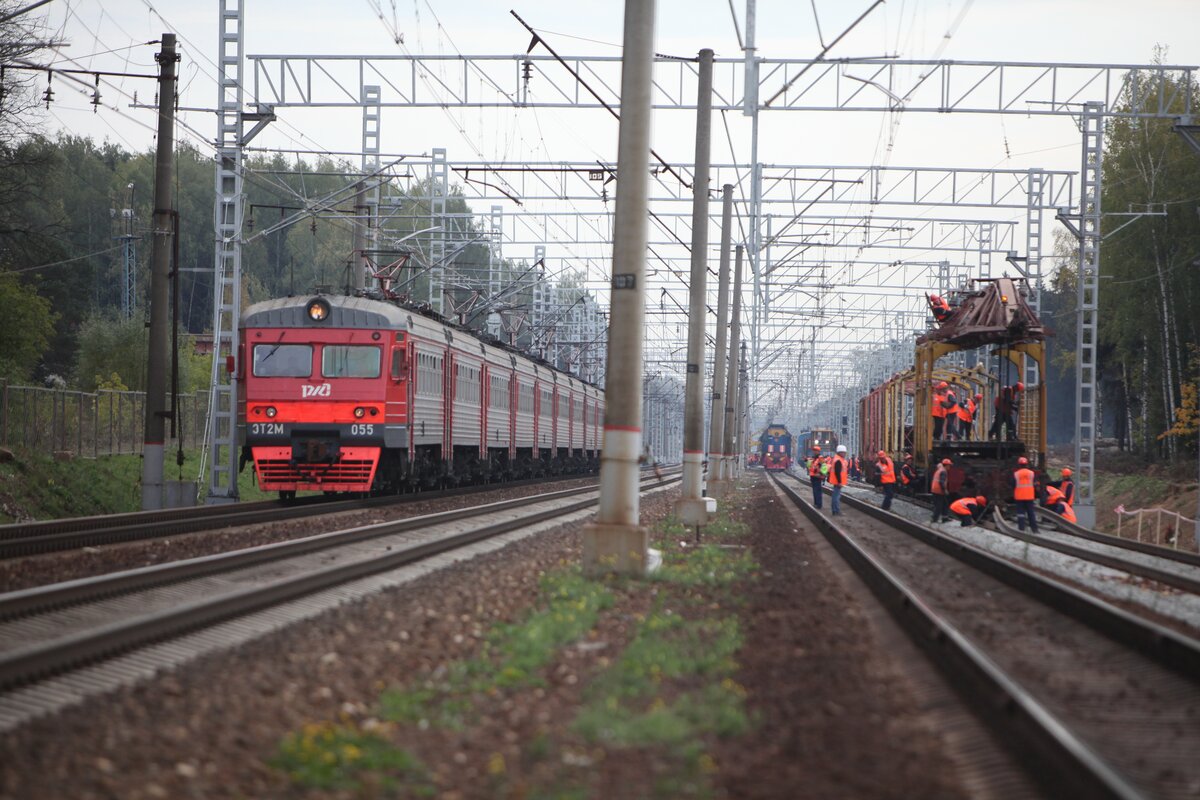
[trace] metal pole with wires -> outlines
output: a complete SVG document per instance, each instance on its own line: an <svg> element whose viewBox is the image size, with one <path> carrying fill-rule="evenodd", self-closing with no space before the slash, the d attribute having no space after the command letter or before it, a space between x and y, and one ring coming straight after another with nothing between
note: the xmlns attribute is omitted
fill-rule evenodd
<svg viewBox="0 0 1200 800"><path fill-rule="evenodd" d="M693 189L689 318L686 366L684 418L683 469L681 496L676 505L676 512L682 524L699 527L708 524L710 502L704 496L704 415L703 386L705 355L708 210L710 175L712 76L713 50L703 49L699 56L699 80Z"/></svg>
<svg viewBox="0 0 1200 800"><path fill-rule="evenodd" d="M649 566L648 530L639 524L639 462L642 446L642 388L646 257L648 237L648 178L645 167L650 153L651 101L655 0L626 0L621 91L622 114L619 126L618 155L618 182L616 199L603 450L601 460L599 509L596 522L585 527L583 537L583 565L586 573L644 574Z"/></svg>

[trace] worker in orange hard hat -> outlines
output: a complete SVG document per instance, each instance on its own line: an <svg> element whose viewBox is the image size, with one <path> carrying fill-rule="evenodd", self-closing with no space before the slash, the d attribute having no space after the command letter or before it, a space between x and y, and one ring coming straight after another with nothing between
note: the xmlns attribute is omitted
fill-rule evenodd
<svg viewBox="0 0 1200 800"><path fill-rule="evenodd" d="M977 404L982 398L982 394L977 394L972 398L969 393L964 395L966 401L958 403L957 412L958 419L957 426L957 433L960 440L969 442L973 437L973 425L978 408Z"/></svg>
<svg viewBox="0 0 1200 800"><path fill-rule="evenodd" d="M950 505L950 512L959 519L962 527L968 527L978 523L986 509L986 497L981 496L960 498Z"/></svg>
<svg viewBox="0 0 1200 800"><path fill-rule="evenodd" d="M952 310L949 304L945 299L935 294L928 297L930 307L935 320L939 325L946 321L952 314Z"/></svg>
<svg viewBox="0 0 1200 800"><path fill-rule="evenodd" d="M993 401L995 411L993 423L989 432L989 439L1000 440L1002 428L1008 428L1003 437L1008 441L1017 441L1017 420L1020 408L1022 394L1026 386L1020 381L1013 385L1004 387Z"/></svg>
<svg viewBox="0 0 1200 800"><path fill-rule="evenodd" d="M946 409L945 404L948 391L948 382L940 381L934 387L931 399L931 413L933 420L933 440L938 441L943 439L946 419Z"/></svg>
<svg viewBox="0 0 1200 800"><path fill-rule="evenodd" d="M1064 494L1061 490L1051 485L1047 487L1046 494L1046 498L1044 502L1045 507L1064 518L1067 522L1076 523L1077 519L1075 514L1071 505L1066 502Z"/></svg>
<svg viewBox="0 0 1200 800"><path fill-rule="evenodd" d="M896 472L894 463L884 450L880 450L877 454L875 465L879 475L880 483L884 496L880 507L884 510L890 510L897 480Z"/></svg>
<svg viewBox="0 0 1200 800"><path fill-rule="evenodd" d="M930 488L933 504L933 514L930 522L935 523L948 521L949 467L953 464L949 458L945 458L937 465L931 478Z"/></svg>
<svg viewBox="0 0 1200 800"><path fill-rule="evenodd" d="M915 488L917 480L917 475L913 465L913 455L907 454L901 467L900 474L901 485L909 492L908 486Z"/></svg>
<svg viewBox="0 0 1200 800"><path fill-rule="evenodd" d="M813 504L818 509L822 509L823 493L823 483L829 467L827 461L821 454L821 447L815 443L812 447L812 455L808 460L807 466L813 493Z"/></svg>
<svg viewBox="0 0 1200 800"><path fill-rule="evenodd" d="M1038 533L1035 504L1037 493L1037 485L1036 474L1029 466L1028 458L1020 457L1017 462L1018 468L1011 474L1010 483L1013 488L1013 498L1016 508L1018 529L1023 533L1027 520L1034 535Z"/></svg>

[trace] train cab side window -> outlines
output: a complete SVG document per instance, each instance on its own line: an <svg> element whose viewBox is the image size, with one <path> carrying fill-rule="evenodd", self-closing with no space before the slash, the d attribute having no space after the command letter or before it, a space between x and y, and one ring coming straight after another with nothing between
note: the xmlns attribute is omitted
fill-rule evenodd
<svg viewBox="0 0 1200 800"><path fill-rule="evenodd" d="M252 374L256 377L309 377L312 373L312 346L305 344L256 344L253 349Z"/></svg>
<svg viewBox="0 0 1200 800"><path fill-rule="evenodd" d="M381 355L379 346L367 345L325 345L322 349L322 376L328 378L379 378L381 374Z"/></svg>

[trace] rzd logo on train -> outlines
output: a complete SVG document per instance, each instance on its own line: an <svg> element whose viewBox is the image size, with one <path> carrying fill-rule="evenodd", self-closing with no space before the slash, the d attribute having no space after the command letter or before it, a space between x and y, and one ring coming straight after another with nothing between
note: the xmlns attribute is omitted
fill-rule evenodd
<svg viewBox="0 0 1200 800"><path fill-rule="evenodd" d="M327 397L331 396L331 384L326 383L316 386L306 385L302 386L302 398L319 397Z"/></svg>

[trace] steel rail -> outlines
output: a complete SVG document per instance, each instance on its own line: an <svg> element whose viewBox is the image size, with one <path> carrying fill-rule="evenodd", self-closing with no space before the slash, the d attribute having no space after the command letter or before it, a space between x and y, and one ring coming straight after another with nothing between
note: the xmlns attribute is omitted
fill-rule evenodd
<svg viewBox="0 0 1200 800"><path fill-rule="evenodd" d="M1068 521L1048 509L1040 507L1036 509L1041 517L1054 523L1062 532L1096 542L1191 565L1200 566L1200 553L1195 553L1177 550L1157 545L1124 538L1089 529Z"/></svg>
<svg viewBox="0 0 1200 800"><path fill-rule="evenodd" d="M142 645L168 638L343 583L388 570L523 527L581 510L596 504L597 498L588 498L562 506L519 516L432 541L399 547L379 557L316 570L257 587L253 587L120 621L0 655L0 690L10 690L58 673L119 654ZM444 522L501 511L548 497L522 498L468 510L449 512L437 521ZM558 498L597 491L595 486L552 494ZM643 487L655 488L676 482L679 478L666 477ZM381 525L413 527L411 519ZM422 526L434 524L426 517L419 520Z"/></svg>
<svg viewBox="0 0 1200 800"><path fill-rule="evenodd" d="M998 533L1077 558L1121 571L1195 594L1200 594L1200 577L1191 577L1166 570L1048 538L1025 533L1007 523L994 507L992 511ZM1058 515L1042 507L1037 507L1040 517L1068 529L1060 529L1064 534L1073 535L1103 544L1120 547L1119 539L1071 524ZM1157 557L1163 557L1181 564L1200 566L1200 554L1181 553L1182 558L1171 558L1167 555L1176 551L1148 545L1144 548L1125 548ZM844 495L842 499L863 504L863 508L873 508L860 499Z"/></svg>
<svg viewBox="0 0 1200 800"><path fill-rule="evenodd" d="M1057 796L1108 797L1130 800L1145 796L1140 791L968 639L825 516L810 505L796 489L776 477L776 483L846 561L909 636L923 650L985 723L1002 732L1003 741L1024 761L1036 766L1030 773ZM889 524L903 519L885 512Z"/></svg>
<svg viewBox="0 0 1200 800"><path fill-rule="evenodd" d="M1200 680L1200 641L1133 614L1059 581L1045 576L955 538L850 496L842 495L842 502L890 525L1086 625L1096 631L1194 682Z"/></svg>
<svg viewBox="0 0 1200 800"><path fill-rule="evenodd" d="M544 477L500 484L492 484L399 495L383 495L365 498L333 499L318 496L294 501L262 501L233 508L223 505L54 520L0 528L0 560L92 546L150 539L236 526L256 524L391 505L399 505L431 499L467 495L548 482Z"/></svg>

